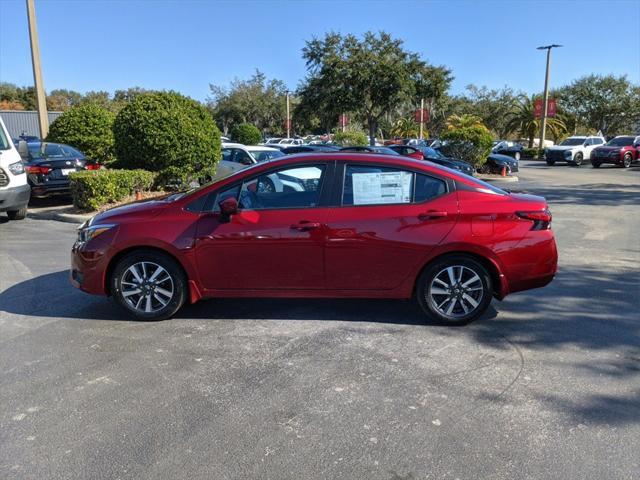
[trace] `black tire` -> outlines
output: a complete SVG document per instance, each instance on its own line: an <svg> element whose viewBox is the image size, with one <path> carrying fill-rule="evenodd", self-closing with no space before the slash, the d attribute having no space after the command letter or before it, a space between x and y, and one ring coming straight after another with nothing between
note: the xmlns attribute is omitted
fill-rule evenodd
<svg viewBox="0 0 640 480"><path fill-rule="evenodd" d="M11 210L6 212L9 219L12 220L22 220L26 218L27 214L27 208L26 206L18 210Z"/></svg>
<svg viewBox="0 0 640 480"><path fill-rule="evenodd" d="M582 165L583 161L583 154L579 152L574 156L573 163L574 165L578 167L579 167Z"/></svg>
<svg viewBox="0 0 640 480"><path fill-rule="evenodd" d="M631 165L633 161L633 159L631 153L626 153L623 158L622 168L629 168Z"/></svg>
<svg viewBox="0 0 640 480"><path fill-rule="evenodd" d="M592 167L595 168L600 168L601 164L602 163L596 160L591 160Z"/></svg>
<svg viewBox="0 0 640 480"><path fill-rule="evenodd" d="M184 303L187 297L188 289L186 276L178 263L170 256L156 251L138 250L126 255L118 261L110 277L110 292L113 298L121 307L138 320L150 321L167 319L174 315ZM150 281L155 271L146 271L144 267L140 268L142 263L148 267L159 266L170 276L170 281L165 281L155 285ZM129 270L133 265L136 270L146 281L132 287L133 283L124 280L132 280L133 273ZM152 311L145 311L132 304L141 297L144 299L140 307L147 304L146 297L150 298ZM148 292L147 295L137 294L130 294L132 288ZM159 295L160 291L167 291L170 284L172 296L170 298L163 293ZM165 277L161 273L156 280L161 280ZM166 305L162 306L162 298L166 301Z"/></svg>
<svg viewBox="0 0 640 480"><path fill-rule="evenodd" d="M491 278L484 266L472 258L464 255L451 255L440 258L426 267L418 279L416 286L416 296L419 304L425 313L439 324L448 325L464 325L479 317L488 307L492 299L492 283ZM450 277L448 270L451 266L457 285L447 291L451 293L434 293L436 289L447 290L442 284L441 277L448 281ZM478 304L474 307L466 298L470 297ZM448 316L447 311L453 301L453 309ZM469 284L473 279L473 275L477 276L477 280ZM464 289L463 284L468 284ZM458 276L462 276L461 281ZM468 312L465 311L470 307Z"/></svg>
<svg viewBox="0 0 640 480"><path fill-rule="evenodd" d="M546 163L548 166L552 166L556 163L554 162L556 161L552 160L547 159L546 162Z"/></svg>

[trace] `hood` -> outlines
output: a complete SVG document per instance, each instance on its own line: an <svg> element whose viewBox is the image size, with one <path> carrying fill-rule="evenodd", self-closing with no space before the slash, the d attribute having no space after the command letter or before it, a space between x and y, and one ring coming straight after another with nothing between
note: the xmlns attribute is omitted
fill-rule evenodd
<svg viewBox="0 0 640 480"><path fill-rule="evenodd" d="M545 148L550 151L560 151L571 150L580 146L578 145L572 145L574 146L568 145L563 146L561 145L555 145L553 146Z"/></svg>
<svg viewBox="0 0 640 480"><path fill-rule="evenodd" d="M171 203L163 199L155 199L151 200L144 200L120 206L107 210L96 215L89 220L89 225L101 223L106 223L125 220L130 221L138 219L148 219L156 216Z"/></svg>
<svg viewBox="0 0 640 480"><path fill-rule="evenodd" d="M488 156L488 159L491 160L496 163L500 164L517 165L518 163L519 162L512 157L506 155L498 154L492 154Z"/></svg>

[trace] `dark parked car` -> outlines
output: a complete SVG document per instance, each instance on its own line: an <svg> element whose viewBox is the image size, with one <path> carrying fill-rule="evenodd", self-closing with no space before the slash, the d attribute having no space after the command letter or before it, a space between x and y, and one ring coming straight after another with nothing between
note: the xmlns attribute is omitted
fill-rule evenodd
<svg viewBox="0 0 640 480"><path fill-rule="evenodd" d="M339 147L328 145L300 145L296 146L290 146L281 150L284 153L288 155L291 154L303 153L324 152L337 152L339 149Z"/></svg>
<svg viewBox="0 0 640 480"><path fill-rule="evenodd" d="M430 318L449 325L464 324L482 315L494 297L501 299L514 292L541 287L552 281L557 269L557 250L547 202L540 196L512 194L453 170L398 155L343 154L324 153L288 156L254 165L218 181L193 190L152 201L134 203L99 213L81 227L72 249L71 278L73 285L93 295L111 295L131 316L145 321L172 317L182 305L203 299L229 297L358 298L415 299ZM297 181L298 188L280 191L260 191L259 179L271 176ZM525 298L525 303L534 311L537 305Z"/></svg>
<svg viewBox="0 0 640 480"><path fill-rule="evenodd" d="M56 194L69 194L69 173L82 170L101 168L97 164L87 161L83 153L68 145L44 142L27 142L28 156L25 166L28 180L31 187L33 197L44 198Z"/></svg>
<svg viewBox="0 0 640 480"><path fill-rule="evenodd" d="M421 148L424 159L446 167L454 169L471 176L474 174L474 169L472 165L462 160L448 157L443 154L438 150L430 147Z"/></svg>
<svg viewBox="0 0 640 480"><path fill-rule="evenodd" d="M340 149L340 152L357 153L373 153L389 155L401 155L388 147L380 146L352 146L350 147L344 147Z"/></svg>
<svg viewBox="0 0 640 480"><path fill-rule="evenodd" d="M599 168L602 163L615 164L625 168L629 168L633 162L640 159L640 137L630 136L617 136L602 146L595 148L591 153L591 163L594 168Z"/></svg>
<svg viewBox="0 0 640 480"><path fill-rule="evenodd" d="M410 157L419 160L423 160L424 156L420 148L414 146L404 145L389 145L388 149L389 148L401 155Z"/></svg>
<svg viewBox="0 0 640 480"><path fill-rule="evenodd" d="M515 158L516 160L520 160L524 147L520 144L516 142L509 141L503 140L498 140L493 142L492 153L506 155Z"/></svg>
<svg viewBox="0 0 640 480"><path fill-rule="evenodd" d="M501 174L504 168L506 174L515 173L519 171L519 161L507 155L497 154L490 154L485 163L480 169L482 173Z"/></svg>

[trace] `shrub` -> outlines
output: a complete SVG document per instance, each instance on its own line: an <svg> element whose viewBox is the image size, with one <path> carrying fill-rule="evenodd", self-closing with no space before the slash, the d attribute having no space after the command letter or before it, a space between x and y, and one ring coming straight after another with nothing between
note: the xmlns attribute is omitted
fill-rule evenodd
<svg viewBox="0 0 640 480"><path fill-rule="evenodd" d="M74 207L84 210L96 210L106 204L119 201L128 196L133 194L138 190L143 191L151 189L154 183L154 173L143 170L90 170L70 173L70 186Z"/></svg>
<svg viewBox="0 0 640 480"><path fill-rule="evenodd" d="M522 151L522 158L529 159L536 159L538 156L538 149L536 148L524 148Z"/></svg>
<svg viewBox="0 0 640 480"><path fill-rule="evenodd" d="M235 125L231 131L231 137L234 142L240 143L246 145L256 145L261 141L262 137L260 130L255 126L251 124L247 123Z"/></svg>
<svg viewBox="0 0 640 480"><path fill-rule="evenodd" d="M203 184L215 179L215 167L203 168L197 171L173 166L160 171L155 178L154 187L159 190L174 191L186 190Z"/></svg>
<svg viewBox="0 0 640 480"><path fill-rule="evenodd" d="M115 150L119 168L141 168L151 171L160 171L170 167L180 167L193 172L201 168L213 168L221 156L220 133L209 111L196 101L174 92L151 92L141 94L120 110L116 117L113 127L115 139Z"/></svg>
<svg viewBox="0 0 640 480"><path fill-rule="evenodd" d="M493 138L487 127L475 125L475 126L456 128L452 128L444 133L441 138L447 142L441 149L445 155L462 159L478 167L484 164L491 151Z"/></svg>
<svg viewBox="0 0 640 480"><path fill-rule="evenodd" d="M338 144L342 146L364 146L368 145L368 140L367 136L364 132L358 131L347 131L343 132L339 131L333 135L333 142Z"/></svg>
<svg viewBox="0 0 640 480"><path fill-rule="evenodd" d="M83 152L87 158L102 163L110 163L114 158L114 138L112 129L115 117L114 113L103 107L94 103L87 103L75 106L67 110L52 123L46 141L67 144L77 148Z"/></svg>

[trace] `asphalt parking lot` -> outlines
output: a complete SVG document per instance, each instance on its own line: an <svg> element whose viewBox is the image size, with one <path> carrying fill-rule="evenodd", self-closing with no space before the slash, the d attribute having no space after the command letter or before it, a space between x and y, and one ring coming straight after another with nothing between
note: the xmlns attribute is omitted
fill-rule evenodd
<svg viewBox="0 0 640 480"><path fill-rule="evenodd" d="M496 303L482 319L462 329L425 325L421 311L410 302L346 300L212 300L184 308L174 320L155 323L129 322L109 300L85 295L68 285L67 272L75 225L45 220L0 221L0 479L229 479L233 478L492 479L639 479L640 473L640 168L577 168L522 161L519 181L507 187L547 196L551 207L560 251L560 274L547 288L516 294Z"/></svg>

